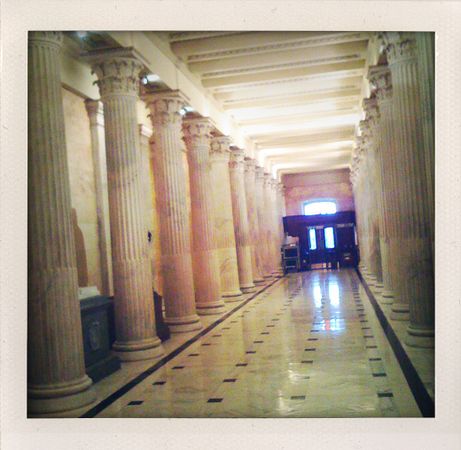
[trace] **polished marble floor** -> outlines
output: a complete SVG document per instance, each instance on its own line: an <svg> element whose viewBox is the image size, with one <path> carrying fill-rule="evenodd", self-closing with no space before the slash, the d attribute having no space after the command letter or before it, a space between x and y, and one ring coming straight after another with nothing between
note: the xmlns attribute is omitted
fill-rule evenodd
<svg viewBox="0 0 461 450"><path fill-rule="evenodd" d="M101 411L96 417L122 417L141 418L170 417L221 418L230 417L253 418L276 417L420 417L420 412L356 273L351 270L331 271L323 270L288 275L233 312L210 331L182 350L178 355L146 377Z"/></svg>

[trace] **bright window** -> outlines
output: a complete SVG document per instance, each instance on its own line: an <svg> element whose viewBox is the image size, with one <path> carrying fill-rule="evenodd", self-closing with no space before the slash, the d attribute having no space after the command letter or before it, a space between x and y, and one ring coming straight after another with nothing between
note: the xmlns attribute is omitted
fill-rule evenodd
<svg viewBox="0 0 461 450"><path fill-rule="evenodd" d="M309 249L311 250L315 250L317 249L316 240L316 232L314 228L310 228L309 231Z"/></svg>
<svg viewBox="0 0 461 450"><path fill-rule="evenodd" d="M337 212L336 203L332 201L317 201L315 202L307 202L303 204L304 215L332 214L334 214Z"/></svg>
<svg viewBox="0 0 461 450"><path fill-rule="evenodd" d="M335 248L334 232L333 227L325 227L324 230L325 248L327 249L331 249Z"/></svg>

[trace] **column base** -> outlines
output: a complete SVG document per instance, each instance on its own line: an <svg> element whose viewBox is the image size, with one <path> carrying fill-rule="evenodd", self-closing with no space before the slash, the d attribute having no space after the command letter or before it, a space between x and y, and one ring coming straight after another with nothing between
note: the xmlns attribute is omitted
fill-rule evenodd
<svg viewBox="0 0 461 450"><path fill-rule="evenodd" d="M85 374L81 379L70 385L63 385L65 384L28 388L29 395L27 407L28 409L28 417L32 418L61 417L78 417L78 413L81 408L89 406L96 401L96 392L93 387L91 379Z"/></svg>
<svg viewBox="0 0 461 450"><path fill-rule="evenodd" d="M252 293L256 291L256 287L253 283L253 285L248 285L240 286L241 291L245 294L248 293Z"/></svg>
<svg viewBox="0 0 461 450"><path fill-rule="evenodd" d="M410 324L407 329L407 335L405 339L405 344L412 347L427 348L434 348L435 345L434 330L433 328L419 328L415 327Z"/></svg>
<svg viewBox="0 0 461 450"><path fill-rule="evenodd" d="M228 291L221 293L221 297L225 300L223 301L240 301L243 294L242 293L240 290L237 290L233 291Z"/></svg>
<svg viewBox="0 0 461 450"><path fill-rule="evenodd" d="M185 333L202 329L202 325L199 317L195 314L191 315L182 317L165 317L165 322L168 326L171 333Z"/></svg>
<svg viewBox="0 0 461 450"><path fill-rule="evenodd" d="M253 280L253 281L256 287L257 286L262 286L266 284L266 282L262 277L261 279L257 279Z"/></svg>
<svg viewBox="0 0 461 450"><path fill-rule="evenodd" d="M392 320L401 321L408 321L409 319L409 306L406 304L398 303L394 303L392 306L390 317Z"/></svg>
<svg viewBox="0 0 461 450"><path fill-rule="evenodd" d="M267 281L271 280L273 278L271 274L266 274L265 276L264 274L264 279Z"/></svg>
<svg viewBox="0 0 461 450"><path fill-rule="evenodd" d="M394 302L394 298L393 293L387 290L383 290L380 295L380 299L379 299L382 304L388 305L393 303Z"/></svg>
<svg viewBox="0 0 461 450"><path fill-rule="evenodd" d="M113 344L113 352L119 357L121 361L126 362L142 361L143 360L156 359L163 355L163 348L159 338L155 336L155 338L138 341L127 342L117 341Z"/></svg>
<svg viewBox="0 0 461 450"><path fill-rule="evenodd" d="M224 302L221 300L218 301L200 304L201 303L196 303L196 308L198 316L199 315L219 315L225 312L226 308Z"/></svg>

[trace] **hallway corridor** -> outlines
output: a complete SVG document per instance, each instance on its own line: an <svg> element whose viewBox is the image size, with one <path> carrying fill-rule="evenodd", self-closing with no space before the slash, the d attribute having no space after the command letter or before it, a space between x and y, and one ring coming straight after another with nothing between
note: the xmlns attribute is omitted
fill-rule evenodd
<svg viewBox="0 0 461 450"><path fill-rule="evenodd" d="M351 270L336 271L319 271L291 274L279 281L247 303L236 308L232 314L170 361L157 370L95 417L384 417L421 417L418 408L363 288L355 272Z"/></svg>

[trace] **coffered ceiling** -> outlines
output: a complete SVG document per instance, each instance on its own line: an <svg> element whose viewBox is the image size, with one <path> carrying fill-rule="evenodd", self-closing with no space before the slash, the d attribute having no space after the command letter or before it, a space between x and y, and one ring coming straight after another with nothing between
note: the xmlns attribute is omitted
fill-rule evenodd
<svg viewBox="0 0 461 450"><path fill-rule="evenodd" d="M364 77L367 67L367 52L371 34L364 32L173 32L167 34L170 49L178 59L182 61L193 76L198 77L203 87L233 119L246 138L252 143L257 159L275 174L349 167L356 124L362 118L361 105L364 89Z"/></svg>

